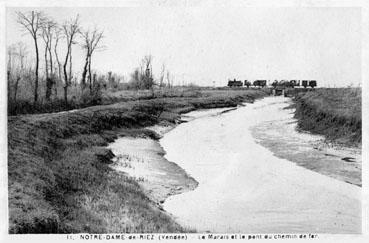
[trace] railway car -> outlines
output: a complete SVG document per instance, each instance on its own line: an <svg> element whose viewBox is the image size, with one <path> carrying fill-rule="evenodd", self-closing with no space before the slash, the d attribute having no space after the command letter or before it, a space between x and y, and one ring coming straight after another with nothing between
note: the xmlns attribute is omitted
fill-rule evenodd
<svg viewBox="0 0 369 243"><path fill-rule="evenodd" d="M265 80L255 80L253 83L254 86L263 87L267 86L266 85L266 82L268 81Z"/></svg>
<svg viewBox="0 0 369 243"><path fill-rule="evenodd" d="M312 88L316 87L317 85L317 84L316 80L310 80L309 82L309 86Z"/></svg>
<svg viewBox="0 0 369 243"><path fill-rule="evenodd" d="M309 80L302 80L302 85L304 88L308 88L307 87L309 84Z"/></svg>
<svg viewBox="0 0 369 243"><path fill-rule="evenodd" d="M250 85L251 87L251 82L250 82L247 80L244 81L244 87L245 85L248 89Z"/></svg>
<svg viewBox="0 0 369 243"><path fill-rule="evenodd" d="M241 87L243 86L243 82L241 81L237 81L235 78L233 81L231 80L228 81L228 87Z"/></svg>
<svg viewBox="0 0 369 243"><path fill-rule="evenodd" d="M300 81L298 80L291 80L290 83L291 87L300 86Z"/></svg>
<svg viewBox="0 0 369 243"><path fill-rule="evenodd" d="M273 80L275 81L271 84L273 88L276 88L278 85L278 80Z"/></svg>

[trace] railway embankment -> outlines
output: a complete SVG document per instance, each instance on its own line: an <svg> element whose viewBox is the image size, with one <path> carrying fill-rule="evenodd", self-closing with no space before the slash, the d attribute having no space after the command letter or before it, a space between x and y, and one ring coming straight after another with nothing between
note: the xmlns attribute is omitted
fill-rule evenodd
<svg viewBox="0 0 369 243"><path fill-rule="evenodd" d="M144 128L156 124L175 124L179 119L181 113L203 108L234 107L243 102L251 102L268 94L261 90L250 90L238 91L227 90L223 91L209 91L204 95L193 97L176 97L124 102L103 106L96 106L68 112L45 114L14 116L8 117L8 185L9 233L76 233L80 232L99 233L124 232L185 232L189 230L180 226L155 202L151 200L136 180L123 173L119 173L110 167L114 155L106 146L119 136L134 136L158 138L157 134Z"/></svg>
<svg viewBox="0 0 369 243"><path fill-rule="evenodd" d="M328 141L340 144L357 147L361 145L362 137L362 129L361 88L320 88L304 93L297 94L295 98L296 109L295 116L298 120L298 127L303 130L318 134L324 135Z"/></svg>

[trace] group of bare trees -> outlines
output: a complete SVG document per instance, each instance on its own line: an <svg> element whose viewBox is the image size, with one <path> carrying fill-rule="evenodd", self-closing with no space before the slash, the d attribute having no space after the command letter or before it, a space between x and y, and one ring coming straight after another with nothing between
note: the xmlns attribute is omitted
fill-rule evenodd
<svg viewBox="0 0 369 243"><path fill-rule="evenodd" d="M92 92L92 79L91 68L92 56L95 51L102 49L101 42L104 33L95 27L93 30L83 29L82 30L78 15L71 19L60 24L42 12L38 11L31 11L27 12L17 12L17 21L32 38L34 45L35 60L34 67L33 98L34 103L37 103L39 99L39 79L40 51L39 40L42 39L44 44L45 80L46 85L45 94L46 101L50 101L54 87L54 96L57 97L57 88L58 82L63 82L64 101L67 106L68 102L68 88L71 84L73 74L72 67L72 52L73 46L79 43L85 52L86 56L85 63L83 67L81 85L82 89L86 89L86 80L88 72L88 77L90 92ZM14 84L15 98L18 87L18 83L21 78L21 71L16 75ZM25 48L18 47L18 54L23 56L22 63L25 55ZM63 53L59 53L62 48L63 43L65 48ZM8 63L8 75L11 68ZM23 62L20 69L24 69ZM64 58L60 56L65 55Z"/></svg>
<svg viewBox="0 0 369 243"><path fill-rule="evenodd" d="M160 76L158 81L159 81L158 85L160 86L158 87L166 87L170 88L173 87L174 77L166 68L165 64L162 64Z"/></svg>
<svg viewBox="0 0 369 243"><path fill-rule="evenodd" d="M155 81L153 74L153 70L152 66L153 58L151 55L147 55L142 59L140 67L135 69L133 73L131 75L131 86L136 89L153 89L154 85L158 85L160 88L167 87L169 88L173 86L174 76L170 74L169 70L167 70L165 64L162 64L161 72L159 77L157 81Z"/></svg>
<svg viewBox="0 0 369 243"><path fill-rule="evenodd" d="M68 92L71 92L71 87L77 86L77 75L72 71L73 53L74 48L77 44L85 53L83 66L81 68L81 73L80 86L82 95L80 100L94 99L97 93L95 90L100 88L100 83L103 83L103 87L107 87L106 81L92 72L92 65L93 55L98 51L106 49L102 44L103 32L96 27L92 29L81 28L80 19L78 15L60 24L51 17L40 11L29 11L27 12L16 12L16 21L21 27L27 37L31 37L32 45L29 51L24 43L20 43L12 45L8 48L8 86L9 98L13 103L17 104L17 94L23 91L33 98L33 104L40 103L40 90L44 90L45 101L50 102L53 96L58 101L58 87L63 91L63 95L59 94L62 98L66 107L68 106ZM122 87L138 89L149 89L154 90L154 86L165 87L169 88L173 86L174 77L166 68L163 63L160 75L156 80L153 74L153 56L147 55L142 60L139 67L131 74L131 81ZM108 84L112 87L119 88L119 82L122 78L109 72L108 75ZM33 58L27 59L27 55L31 52ZM11 64L16 58L18 65Z"/></svg>
<svg viewBox="0 0 369 243"><path fill-rule="evenodd" d="M7 62L8 70L7 68L8 81L10 77L14 78L13 79L13 83L9 82L8 83L8 86L12 85L13 87L12 86L13 93L8 92L8 96L10 96L16 102L19 85L19 83L22 77L24 77L27 73L26 61L25 61L27 53L27 48L23 42L19 42L15 44L14 44L9 47L8 48L7 52L8 58L8 64ZM15 64L16 60L18 65ZM9 92L12 89L8 89Z"/></svg>
<svg viewBox="0 0 369 243"><path fill-rule="evenodd" d="M140 67L135 69L133 73L131 75L131 85L132 85L134 89L152 89L154 85L154 79L152 71L152 63L153 57L150 55L146 55L142 60Z"/></svg>

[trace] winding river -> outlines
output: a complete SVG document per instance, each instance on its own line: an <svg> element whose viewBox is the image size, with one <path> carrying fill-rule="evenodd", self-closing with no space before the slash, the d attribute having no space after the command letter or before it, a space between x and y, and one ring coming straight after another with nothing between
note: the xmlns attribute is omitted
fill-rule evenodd
<svg viewBox="0 0 369 243"><path fill-rule="evenodd" d="M287 109L291 102L287 97L268 97L216 116L198 116L199 112L189 113L188 117L195 116L199 117L182 124L164 135L160 142L166 153L166 158L182 167L186 172L200 183L195 190L169 197L164 204L164 209L170 213L184 226L202 232L230 233L234 232L253 233L281 233L304 232L331 233L361 233L361 159L360 152L347 148L335 149L322 146L322 137L296 131L296 121L293 117L293 110Z"/></svg>

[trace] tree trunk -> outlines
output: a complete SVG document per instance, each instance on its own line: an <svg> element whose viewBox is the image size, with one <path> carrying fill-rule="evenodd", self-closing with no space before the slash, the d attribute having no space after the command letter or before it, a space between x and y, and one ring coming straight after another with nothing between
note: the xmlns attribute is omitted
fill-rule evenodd
<svg viewBox="0 0 369 243"><path fill-rule="evenodd" d="M94 86L97 82L97 75L95 72L93 75L93 84Z"/></svg>
<svg viewBox="0 0 369 243"><path fill-rule="evenodd" d="M89 57L88 68L89 76L89 80L90 92L92 95L92 83L91 68L91 55Z"/></svg>
<svg viewBox="0 0 369 243"><path fill-rule="evenodd" d="M57 49L57 44L56 44L54 49L55 57L57 62L58 72L58 79L56 80L61 80L62 78L61 70L61 66L58 56L57 51L56 47ZM55 93L55 98L57 98L57 91L58 83L59 82L55 81L55 87L54 85Z"/></svg>
<svg viewBox="0 0 369 243"><path fill-rule="evenodd" d="M50 75L52 83L51 82L51 87L50 94L51 92L51 91L56 82L55 83L56 78L54 72L53 60L52 55L51 47L51 43L50 41L50 46L48 48L49 54L50 70Z"/></svg>
<svg viewBox="0 0 369 243"><path fill-rule="evenodd" d="M65 107L67 107L68 103L67 96L68 82L68 78L67 67L69 55L70 49L69 45L68 48L65 61L63 67L64 75L64 79L65 83L63 89L64 87L64 97Z"/></svg>
<svg viewBox="0 0 369 243"><path fill-rule="evenodd" d="M47 80L49 76L48 67L48 62L47 53L48 55L47 49L47 45L49 44L45 43L46 44L45 51L45 70L46 78Z"/></svg>
<svg viewBox="0 0 369 243"><path fill-rule="evenodd" d="M35 75L35 79L34 96L34 103L36 104L38 100L38 80L39 76L38 78L39 60L39 53L37 41L37 37L35 35L34 40L36 55L36 64Z"/></svg>
<svg viewBox="0 0 369 243"><path fill-rule="evenodd" d="M64 97L65 107L67 108L68 107L68 103L67 99L68 95L67 96L68 90L68 86L64 86L63 89L64 87Z"/></svg>
<svg viewBox="0 0 369 243"><path fill-rule="evenodd" d="M85 64L83 70L82 77L81 81L82 89L84 89L86 85L86 78L88 65L89 59L89 51L87 51L85 62Z"/></svg>
<svg viewBox="0 0 369 243"><path fill-rule="evenodd" d="M45 97L47 101L50 101L51 94L53 83L53 79L50 77L49 76L46 80L46 92Z"/></svg>
<svg viewBox="0 0 369 243"><path fill-rule="evenodd" d="M72 77L72 46L70 46L69 59L69 85L71 85Z"/></svg>
<svg viewBox="0 0 369 243"><path fill-rule="evenodd" d="M50 75L52 78L54 73L53 66L53 62L51 48L51 43L50 41L50 46L48 48L49 55L50 69Z"/></svg>
<svg viewBox="0 0 369 243"><path fill-rule="evenodd" d="M53 82L52 71L51 72L52 68L51 54L49 47L49 45L50 44L46 43L45 52L45 59L46 77L46 84L45 97L46 101L50 101L50 99L52 91ZM49 52L50 68L50 76L49 73L48 62L47 55Z"/></svg>
<svg viewBox="0 0 369 243"><path fill-rule="evenodd" d="M19 75L16 79L16 81L14 87L14 96L13 98L15 104L17 99L17 94L19 82L21 78Z"/></svg>

